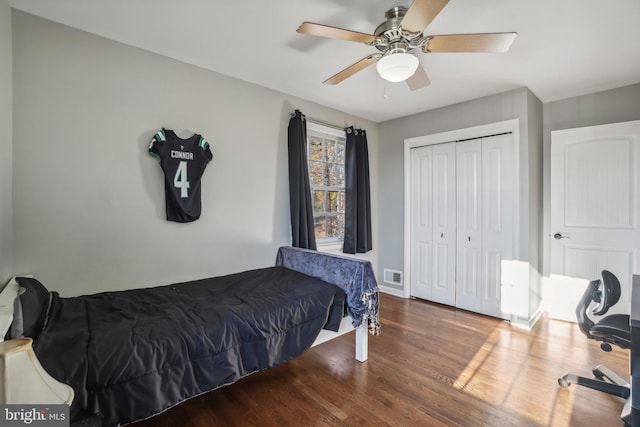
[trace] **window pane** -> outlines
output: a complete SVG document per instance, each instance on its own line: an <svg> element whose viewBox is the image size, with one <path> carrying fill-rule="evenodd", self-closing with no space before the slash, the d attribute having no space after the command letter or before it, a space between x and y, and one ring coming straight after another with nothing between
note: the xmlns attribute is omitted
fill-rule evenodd
<svg viewBox="0 0 640 427"><path fill-rule="evenodd" d="M314 216L314 224L315 234L316 238L322 238L327 237L325 217L323 216Z"/></svg>
<svg viewBox="0 0 640 427"><path fill-rule="evenodd" d="M322 161L322 139L314 136L308 137L309 143L309 152L308 154L309 160Z"/></svg>
<svg viewBox="0 0 640 427"><path fill-rule="evenodd" d="M326 229L327 237L340 238L344 238L344 215L341 214L336 216L327 216L326 221Z"/></svg>
<svg viewBox="0 0 640 427"><path fill-rule="evenodd" d="M326 207L327 212L336 213L338 212L339 196L339 192L337 191L328 191L326 201L327 199L327 209Z"/></svg>
<svg viewBox="0 0 640 427"><path fill-rule="evenodd" d="M324 213L325 211L325 192L316 190L312 192L312 196L313 212L316 213Z"/></svg>
<svg viewBox="0 0 640 427"><path fill-rule="evenodd" d="M327 237L337 237L338 233L338 224L337 217L331 216L332 217L327 217Z"/></svg>
<svg viewBox="0 0 640 427"><path fill-rule="evenodd" d="M335 149L335 163L339 163L343 165L344 165L345 161L345 144L343 143L337 143Z"/></svg>
<svg viewBox="0 0 640 427"><path fill-rule="evenodd" d="M317 239L334 241L342 239L344 235L345 186L345 141L344 137L332 136L332 130L326 132L315 130L308 130L307 141L308 160L315 233Z"/></svg>
<svg viewBox="0 0 640 427"><path fill-rule="evenodd" d="M325 163L324 166L323 185L328 186L330 185L330 171L331 173L330 165Z"/></svg>
<svg viewBox="0 0 640 427"><path fill-rule="evenodd" d="M323 185L324 167L323 162L311 161L310 160L309 165L310 184L313 188L313 186L319 186Z"/></svg>
<svg viewBox="0 0 640 427"><path fill-rule="evenodd" d="M329 186L334 187L344 187L345 185L344 169L344 165L336 164L330 165L329 180Z"/></svg>
<svg viewBox="0 0 640 427"><path fill-rule="evenodd" d="M327 159L326 161L331 163L335 162L336 154L336 141L330 140L325 140L326 147L327 153Z"/></svg>

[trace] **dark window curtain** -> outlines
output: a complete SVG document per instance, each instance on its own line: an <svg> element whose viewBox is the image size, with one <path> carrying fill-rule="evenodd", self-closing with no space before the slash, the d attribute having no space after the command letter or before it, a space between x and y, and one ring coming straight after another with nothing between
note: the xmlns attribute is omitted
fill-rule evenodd
<svg viewBox="0 0 640 427"><path fill-rule="evenodd" d="M367 138L364 130L347 127L345 162L345 231L343 252L352 254L369 252L372 248L371 221L370 182Z"/></svg>
<svg viewBox="0 0 640 427"><path fill-rule="evenodd" d="M306 145L307 141L306 121L304 115L297 109L289 121L288 132L289 185L292 239L292 246L316 250L316 244L308 169Z"/></svg>

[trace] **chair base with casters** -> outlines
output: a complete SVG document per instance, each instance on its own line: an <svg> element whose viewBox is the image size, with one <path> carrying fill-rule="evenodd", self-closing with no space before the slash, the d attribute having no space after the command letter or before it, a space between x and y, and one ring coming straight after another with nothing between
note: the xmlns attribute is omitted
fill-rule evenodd
<svg viewBox="0 0 640 427"><path fill-rule="evenodd" d="M609 352L612 344L622 349L630 349L631 345L630 315L616 314L605 316L610 307L617 303L621 294L621 286L615 275L608 271L602 270L602 281L594 280L590 282L576 308L576 315L579 328L586 337L600 342L602 350ZM603 365L597 365L592 371L595 378L589 378L569 373L557 379L561 387L565 388L572 384L578 385L623 398L627 400L621 417L625 425L629 425L631 386L628 382ZM597 316L604 316L594 323L586 313L595 302L595 307L591 309L591 313Z"/></svg>
<svg viewBox="0 0 640 427"><path fill-rule="evenodd" d="M630 396L630 384L604 365L598 365L592 370L593 374L597 379L584 377L573 374L567 374L558 379L558 383L561 387L565 388L573 384L579 385L620 397L626 399Z"/></svg>

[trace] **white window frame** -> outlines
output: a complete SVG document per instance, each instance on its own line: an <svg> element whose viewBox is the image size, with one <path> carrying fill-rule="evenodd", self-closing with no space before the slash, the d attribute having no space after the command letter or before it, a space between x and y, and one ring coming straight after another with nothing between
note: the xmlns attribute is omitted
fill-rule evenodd
<svg viewBox="0 0 640 427"><path fill-rule="evenodd" d="M345 156L346 154L346 131L307 121L307 162L309 162L309 138L312 136L320 137L329 136L334 138L338 141L345 145ZM344 239L344 220L343 222L342 237L326 237L322 238L316 237L316 245L325 249L334 246L342 246ZM311 176L309 176L311 186L312 198L314 189L317 189L325 191L345 191L345 187L330 187L324 186L318 187L314 187L311 181ZM311 169L309 163L307 163L310 174Z"/></svg>

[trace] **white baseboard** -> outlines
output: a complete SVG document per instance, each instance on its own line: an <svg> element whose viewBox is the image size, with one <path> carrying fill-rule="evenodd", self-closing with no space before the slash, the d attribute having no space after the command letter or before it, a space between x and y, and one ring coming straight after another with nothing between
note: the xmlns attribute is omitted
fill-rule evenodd
<svg viewBox="0 0 640 427"><path fill-rule="evenodd" d="M381 292L395 296L402 298L406 298L405 294L403 289L400 289L392 287L386 286L383 284L379 284L380 293Z"/></svg>
<svg viewBox="0 0 640 427"><path fill-rule="evenodd" d="M529 331L533 328L544 312L542 304L536 311L533 316L528 319L520 318L518 316L514 316L509 323L513 326Z"/></svg>

